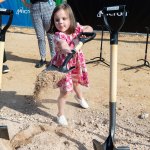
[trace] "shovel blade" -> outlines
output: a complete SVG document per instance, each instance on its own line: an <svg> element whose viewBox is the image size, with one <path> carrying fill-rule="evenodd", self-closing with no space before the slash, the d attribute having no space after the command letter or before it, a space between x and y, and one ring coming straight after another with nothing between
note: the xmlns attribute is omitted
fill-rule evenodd
<svg viewBox="0 0 150 150"><path fill-rule="evenodd" d="M114 150L113 138L112 137L110 133L109 135L104 143L102 144L96 140L93 140L93 142L94 150Z"/></svg>
<svg viewBox="0 0 150 150"><path fill-rule="evenodd" d="M102 147L101 143L94 139L93 140L93 144L94 150L103 150L103 145Z"/></svg>
<svg viewBox="0 0 150 150"><path fill-rule="evenodd" d="M59 68L57 66L53 65L49 65L46 69L46 71L59 71Z"/></svg>
<svg viewBox="0 0 150 150"><path fill-rule="evenodd" d="M96 140L94 138L93 142L94 150L116 150L113 148L115 148L113 144L112 139L108 137L106 141L102 144Z"/></svg>
<svg viewBox="0 0 150 150"><path fill-rule="evenodd" d="M94 139L93 140L93 144L94 150L130 150L130 148L126 146L123 146L115 147L113 141L111 137L109 136L105 142L106 143L101 144L101 143Z"/></svg>
<svg viewBox="0 0 150 150"><path fill-rule="evenodd" d="M9 137L8 130L7 126L0 126L0 138L4 139L9 140Z"/></svg>
<svg viewBox="0 0 150 150"><path fill-rule="evenodd" d="M129 150L131 149L127 146L120 146L114 149L115 150Z"/></svg>

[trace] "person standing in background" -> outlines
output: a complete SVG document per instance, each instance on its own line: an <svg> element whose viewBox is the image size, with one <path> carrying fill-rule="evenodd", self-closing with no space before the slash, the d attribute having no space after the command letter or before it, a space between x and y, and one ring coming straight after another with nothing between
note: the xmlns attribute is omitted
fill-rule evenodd
<svg viewBox="0 0 150 150"><path fill-rule="evenodd" d="M30 9L31 16L33 24L36 34L38 41L38 45L41 59L40 60L35 66L37 68L39 68L46 64L46 47L45 34L47 35L50 51L51 57L52 59L55 54L53 40L53 35L48 33L47 32L50 26L51 19L51 15L55 6L55 2L52 0L30 0L30 4L27 0L22 0L23 4L28 8Z"/></svg>

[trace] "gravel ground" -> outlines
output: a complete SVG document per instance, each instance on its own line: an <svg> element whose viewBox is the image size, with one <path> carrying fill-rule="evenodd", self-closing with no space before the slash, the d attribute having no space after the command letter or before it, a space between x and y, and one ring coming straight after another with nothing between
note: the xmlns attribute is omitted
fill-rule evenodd
<svg viewBox="0 0 150 150"><path fill-rule="evenodd" d="M93 145L92 140L95 139L101 143L104 143L109 133L109 67L101 62L87 64L90 81L90 88L83 88L83 92L89 104L89 109L82 109L75 100L74 93L71 93L65 108L67 118L69 123L68 127L62 127L58 125L56 121L58 88L56 90L48 89L42 93L42 100L37 102L32 99L36 77L44 68L37 69L34 67L39 57L36 38L33 29L13 28L9 30L6 36L5 49L6 49L8 61L5 63L10 67L10 72L2 75L2 90L0 94L0 125L7 125L9 134L10 140L0 139L0 150L83 150L93 150ZM117 99L115 141L115 146L129 146L131 150L150 150L150 108L150 94L149 90L150 84L150 67L140 65L144 63L136 60L144 58L145 45L146 35L130 34L119 34L118 55L118 78ZM93 41L86 43L83 48L87 62L92 58L99 56L100 44L100 35L98 32L96 37ZM109 35L106 31L104 34L103 51L103 57L106 63L110 64L110 54ZM47 44L47 60L50 60L48 46ZM148 60L150 60L150 56L148 53Z"/></svg>

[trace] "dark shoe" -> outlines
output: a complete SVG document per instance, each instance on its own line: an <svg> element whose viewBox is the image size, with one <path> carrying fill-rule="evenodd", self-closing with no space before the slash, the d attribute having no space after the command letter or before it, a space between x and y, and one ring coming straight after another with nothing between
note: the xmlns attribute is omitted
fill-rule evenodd
<svg viewBox="0 0 150 150"><path fill-rule="evenodd" d="M42 60L42 59L34 66L37 68L39 68L46 64L46 60Z"/></svg>
<svg viewBox="0 0 150 150"><path fill-rule="evenodd" d="M7 65L3 65L2 73L5 74L3 73L8 73L10 71Z"/></svg>

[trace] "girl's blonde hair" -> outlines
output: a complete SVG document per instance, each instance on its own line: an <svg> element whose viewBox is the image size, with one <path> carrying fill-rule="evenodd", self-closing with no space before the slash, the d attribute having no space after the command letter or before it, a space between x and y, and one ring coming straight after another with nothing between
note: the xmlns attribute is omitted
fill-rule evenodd
<svg viewBox="0 0 150 150"><path fill-rule="evenodd" d="M66 3L56 6L52 14L51 18L51 22L50 27L48 31L48 33L52 33L53 34L58 31L56 27L55 26L54 20L54 16L56 12L62 9L68 13L70 21L70 26L67 32L69 34L71 34L75 32L76 26L77 24L72 10L70 6Z"/></svg>

